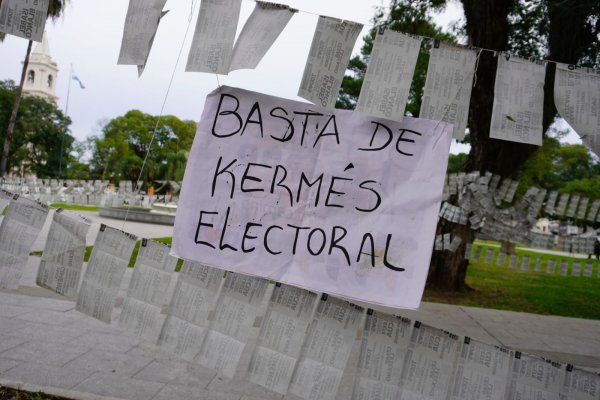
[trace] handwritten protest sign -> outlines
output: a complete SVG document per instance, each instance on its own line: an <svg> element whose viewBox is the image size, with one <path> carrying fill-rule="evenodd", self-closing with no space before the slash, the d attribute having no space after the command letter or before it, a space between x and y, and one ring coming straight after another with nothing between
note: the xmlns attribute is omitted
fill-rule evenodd
<svg viewBox="0 0 600 400"><path fill-rule="evenodd" d="M174 231L173 253L182 258L229 270L357 300L396 307L415 308L419 305L429 265L453 126L440 122L407 118L402 123L367 116L345 110L329 110L309 104L223 86L208 96L186 169Z"/></svg>

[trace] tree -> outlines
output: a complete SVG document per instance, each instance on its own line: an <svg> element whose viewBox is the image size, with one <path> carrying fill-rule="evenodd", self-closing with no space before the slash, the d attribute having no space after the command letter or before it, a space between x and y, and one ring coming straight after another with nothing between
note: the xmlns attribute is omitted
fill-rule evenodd
<svg viewBox="0 0 600 400"><path fill-rule="evenodd" d="M506 177L515 178L520 169L536 150L535 146L493 139L489 137L496 69L496 58L493 51L508 51L518 56L543 58L564 63L591 66L600 65L600 3L596 0L542 0L535 2L524 0L460 0L465 14L465 23L461 30L466 36L469 45L490 50L481 52L476 72L476 84L472 90L468 124L471 149L464 167L465 171L487 171ZM439 288L453 290L466 290L465 278L468 261L464 260L464 245L473 241L474 233L469 227L442 221L438 227L438 233L450 233L463 239L463 243L456 252L436 255L432 260L428 284ZM387 18L378 13L375 17L389 21L395 15L401 22L404 16L396 14L396 10L414 9L417 15L431 23L431 19L419 10L437 9L443 6L444 1L418 0L396 0L391 3ZM553 92L555 65L548 62L545 86L543 128L544 132L550 127L557 114L553 101ZM403 24L399 31L425 35L414 28L421 24ZM342 103L353 103L343 98L359 92L359 88L349 85L349 90L341 95ZM356 76L356 63L351 62L348 69ZM368 49L366 40L363 55L365 61ZM408 109L411 114L416 115L412 110Z"/></svg>
<svg viewBox="0 0 600 400"><path fill-rule="evenodd" d="M196 124L192 121L183 121L173 116L165 116L160 118L146 114L138 110L128 111L124 116L111 120L103 127L101 136L91 137L90 142L92 157L90 163L91 173L94 178L119 180L124 179L136 181L139 177L146 154L149 152L142 178L147 184L157 180L182 180L188 153L191 147L196 129ZM152 136L156 126L156 134L151 146Z"/></svg>
<svg viewBox="0 0 600 400"><path fill-rule="evenodd" d="M0 177L4 177L7 170L9 156L14 134L18 112L22 97L22 92L28 66L33 41L29 40L23 65L20 83L16 91L14 102L12 106L12 110L7 127L3 131L5 134L2 155L0 159ZM50 0L48 6L48 12L47 17L54 20L58 18L62 13L68 0ZM0 42L4 40L5 35L0 35Z"/></svg>
<svg viewBox="0 0 600 400"><path fill-rule="evenodd" d="M68 153L74 140L72 136L65 132L70 124L70 119L63 114L54 103L42 98L34 96L25 96L20 105L20 111L15 122L15 139L10 149L9 157L10 161L7 165L7 170L13 170L35 174L41 178L57 178L60 160L60 145L61 139L64 135L64 147ZM10 122L10 110L16 96L17 89L12 81L0 81L0 130L4 131ZM0 145L3 145L4 138L0 138Z"/></svg>

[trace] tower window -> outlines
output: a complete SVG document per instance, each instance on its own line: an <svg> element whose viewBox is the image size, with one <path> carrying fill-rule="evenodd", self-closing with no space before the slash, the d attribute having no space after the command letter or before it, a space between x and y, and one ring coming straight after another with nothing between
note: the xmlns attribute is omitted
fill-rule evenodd
<svg viewBox="0 0 600 400"><path fill-rule="evenodd" d="M48 88L52 88L53 82L53 77L52 75L48 75L48 79L47 82Z"/></svg>
<svg viewBox="0 0 600 400"><path fill-rule="evenodd" d="M33 84L35 79L35 72L32 70L31 69L28 73L27 80L28 83Z"/></svg>

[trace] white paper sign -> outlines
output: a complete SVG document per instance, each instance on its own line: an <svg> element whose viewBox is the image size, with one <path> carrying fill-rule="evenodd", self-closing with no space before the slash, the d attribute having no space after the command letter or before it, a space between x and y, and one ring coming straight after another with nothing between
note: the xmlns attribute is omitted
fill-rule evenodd
<svg viewBox="0 0 600 400"><path fill-rule="evenodd" d="M244 69L252 69L256 68L258 64L286 26L296 11L287 6L260 1L256 1L256 5L254 10L246 22L235 44L229 70L230 72L235 70Z"/></svg>
<svg viewBox="0 0 600 400"><path fill-rule="evenodd" d="M313 39L300 86L298 96L308 100L319 106L326 108L334 108L345 72L356 40L362 29L363 25L352 21L344 21L320 15Z"/></svg>
<svg viewBox="0 0 600 400"><path fill-rule="evenodd" d="M31 248L44 224L48 213L48 206L15 194L8 207L5 215L0 226L0 288L17 289L28 259Z"/></svg>
<svg viewBox="0 0 600 400"><path fill-rule="evenodd" d="M494 91L494 100L490 131L490 138L500 139L510 141L538 145L542 145L542 124L545 74L545 64L533 62L516 57L500 54L498 58L498 63Z"/></svg>
<svg viewBox="0 0 600 400"><path fill-rule="evenodd" d="M38 42L42 41L44 31L48 12L49 0L3 0L0 5L0 32L2 32Z"/></svg>
<svg viewBox="0 0 600 400"><path fill-rule="evenodd" d="M334 400L353 345L357 336L357 332L364 322L364 309L347 302L333 298L324 294L319 302L315 316L310 326L308 334L304 344L301 356L293 376L289 391L300 398L308 400Z"/></svg>
<svg viewBox="0 0 600 400"><path fill-rule="evenodd" d="M186 71L228 74L241 5L241 0L212 0L201 2L198 18L186 67Z"/></svg>
<svg viewBox="0 0 600 400"><path fill-rule="evenodd" d="M358 372L354 382L352 400L396 400L400 390L400 379L405 358L410 341L411 324L410 320L368 309L359 358Z"/></svg>
<svg viewBox="0 0 600 400"><path fill-rule="evenodd" d="M148 58L160 20L163 15L162 11L166 3L166 0L130 0L126 18L119 57L117 63L123 65L134 65L143 66Z"/></svg>
<svg viewBox="0 0 600 400"><path fill-rule="evenodd" d="M317 294L298 288L277 283L272 294L267 311L260 330L257 344L251 359L247 376L248 380L283 395L287 393L294 369L301 351L303 342L309 325L312 319Z"/></svg>
<svg viewBox="0 0 600 400"><path fill-rule="evenodd" d="M305 104L223 86L208 97L187 166L175 224L173 250L178 257L233 271L259 276L312 290L395 307L416 308L419 304L429 266L451 135L451 125L428 120L408 119L401 123L367 117L344 110L337 110L333 113Z"/></svg>
<svg viewBox="0 0 600 400"><path fill-rule="evenodd" d="M471 92L477 55L475 51L441 43L437 47L435 42L430 52L430 58L419 117L423 118L443 121L454 124L453 137L459 140L464 139L467 124Z"/></svg>
<svg viewBox="0 0 600 400"><path fill-rule="evenodd" d="M564 374L564 381L560 393L560 400L598 400L600 397L600 375L574 367L571 365L567 365Z"/></svg>
<svg viewBox="0 0 600 400"><path fill-rule="evenodd" d="M158 343L163 349L191 362L199 352L207 329L209 325L209 317L214 310L223 281L224 272L201 264L185 261L179 275L177 283L170 303L168 315L163 325Z"/></svg>
<svg viewBox="0 0 600 400"><path fill-rule="evenodd" d="M86 236L92 221L59 208L54 214L40 263L36 279L36 283L40 286L72 299L76 298L84 258L86 243Z"/></svg>
<svg viewBox="0 0 600 400"><path fill-rule="evenodd" d="M509 390L506 400L559 400L559 393L564 380L564 371L559 364L554 364L539 357L519 352L515 352L512 362Z"/></svg>
<svg viewBox="0 0 600 400"><path fill-rule="evenodd" d="M76 303L76 310L84 313L103 322L110 323L114 303L136 242L135 236L101 224L87 268L85 272Z"/></svg>
<svg viewBox="0 0 600 400"><path fill-rule="evenodd" d="M218 300L212 321L199 354L196 358L197 362L208 368L212 369L229 378L233 377L243 351L247 343L251 338L251 331L263 309L264 298L269 284L267 280L233 273L228 273Z"/></svg>
<svg viewBox="0 0 600 400"><path fill-rule="evenodd" d="M413 75L421 44L422 39L387 29L379 31L374 41L373 48L357 104L356 111L377 117L391 119L398 122L402 121L412 81Z"/></svg>
<svg viewBox="0 0 600 400"><path fill-rule="evenodd" d="M589 144L597 144L597 140L600 134L600 112L598 112L598 104L600 104L600 70L596 70L557 63L556 70L554 92L554 98L555 104L559 113L579 135L580 137L585 138L584 143ZM593 146L592 151L598 152L599 147ZM594 138L591 140L586 140L589 138Z"/></svg>

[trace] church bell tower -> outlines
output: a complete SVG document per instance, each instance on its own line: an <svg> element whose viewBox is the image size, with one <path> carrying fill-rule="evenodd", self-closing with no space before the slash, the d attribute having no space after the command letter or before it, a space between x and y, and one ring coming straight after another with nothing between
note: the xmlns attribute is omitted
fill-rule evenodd
<svg viewBox="0 0 600 400"><path fill-rule="evenodd" d="M37 44L34 50L31 54L25 78L23 92L27 94L43 97L55 103L57 102L58 98L56 95L56 82L58 70L57 64L52 60L46 35L44 35L41 43Z"/></svg>

